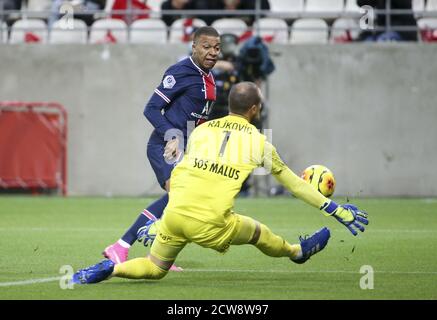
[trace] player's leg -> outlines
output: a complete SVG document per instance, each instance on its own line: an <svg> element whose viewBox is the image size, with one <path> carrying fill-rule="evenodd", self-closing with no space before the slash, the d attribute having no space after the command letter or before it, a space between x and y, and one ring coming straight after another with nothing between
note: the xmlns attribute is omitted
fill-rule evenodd
<svg viewBox="0 0 437 320"><path fill-rule="evenodd" d="M230 245L235 245L250 244L254 245L266 255L274 257L288 257L292 259L296 259L300 257L301 251L300 245L291 245L282 238L274 234L267 226L263 225L249 217L236 214L232 214L227 217L223 227L219 227L211 224L202 223L203 227L196 227L196 221L190 222L191 228L186 230L185 234L189 240L204 247L213 249L223 253L227 251Z"/></svg>
<svg viewBox="0 0 437 320"><path fill-rule="evenodd" d="M127 260L129 250L136 240L143 237L142 231L145 231L144 227L147 226L148 222L157 220L161 217L168 202L168 194L166 194L155 201L143 210L134 222L117 242L105 248L103 255L115 263L121 263ZM165 188L168 184L173 166L165 162L162 155L164 151L164 146L159 144L150 144L149 142L147 149L147 155L152 168L161 187ZM178 268L177 271L181 271Z"/></svg>
<svg viewBox="0 0 437 320"><path fill-rule="evenodd" d="M327 228L323 228L306 239L300 238L300 244L291 244L289 243L281 237L275 234L265 225L249 217L240 215L235 215L237 220L235 227L236 231L231 244L235 245L252 244L265 254L272 257L288 257L293 261L297 263L302 263L309 259L310 256L322 250L326 245L330 236L329 230Z"/></svg>
<svg viewBox="0 0 437 320"><path fill-rule="evenodd" d="M163 218L159 227L159 233L152 245L150 255L145 258L139 258L127 261L121 264L116 265L112 275L118 277L134 279L160 279L165 276L172 266L177 256L187 243L187 239L185 239L180 231L183 226L184 221L179 221L177 218L173 219L167 219Z"/></svg>
<svg viewBox="0 0 437 320"><path fill-rule="evenodd" d="M275 234L265 225L249 217L241 215L235 215L237 220L236 227L236 232L231 244L234 245L251 244L255 246L266 255L274 257L288 257L292 259L299 258L301 254L301 248L299 244L290 244L281 237Z"/></svg>
<svg viewBox="0 0 437 320"><path fill-rule="evenodd" d="M148 257L132 259L120 264L115 265L112 276L133 279L161 279L166 275L172 266L179 252L183 249L184 245L178 246L169 246L158 241L154 241L151 253Z"/></svg>
<svg viewBox="0 0 437 320"><path fill-rule="evenodd" d="M72 282L78 284L98 283L111 277L117 277L133 279L161 279L166 275L173 264L178 254L184 247L188 240L184 238L182 230L184 221L181 218L168 221L170 219L163 219L159 227L159 236L157 236L151 247L151 254L145 258L138 258L116 264L110 260L104 260L99 263L84 269L79 270L73 275ZM172 224L169 229L168 223Z"/></svg>
<svg viewBox="0 0 437 320"><path fill-rule="evenodd" d="M151 220L155 220L160 219L168 202L168 194L166 194L154 202L144 209L135 222L126 232L121 239L131 245L138 239L142 228ZM169 179L174 166L166 162L163 158L164 146L161 144L153 144L149 143L147 147L147 156L158 181L161 187L168 192Z"/></svg>
<svg viewBox="0 0 437 320"><path fill-rule="evenodd" d="M168 202L168 194L165 194L142 211L135 221L129 228L121 238L115 243L109 246L104 250L103 254L106 258L110 259L115 263L121 263L127 260L129 250L136 240L143 237L142 231L145 231L144 227L148 224L149 221L154 221L161 217L165 207ZM155 214L151 213L155 211Z"/></svg>
<svg viewBox="0 0 437 320"><path fill-rule="evenodd" d="M127 244L128 249L132 245L133 245L136 240L142 238L142 231L149 221L155 221L161 217L164 210L168 202L168 194L166 194L151 204L140 213L136 220L120 239Z"/></svg>
<svg viewBox="0 0 437 320"><path fill-rule="evenodd" d="M157 261L150 256L149 257L132 259L119 264L116 264L110 260L104 260L87 268L81 269L74 274L71 281L76 284L86 284L97 283L115 277L134 279L161 279L167 274L168 270L161 267L160 261Z"/></svg>

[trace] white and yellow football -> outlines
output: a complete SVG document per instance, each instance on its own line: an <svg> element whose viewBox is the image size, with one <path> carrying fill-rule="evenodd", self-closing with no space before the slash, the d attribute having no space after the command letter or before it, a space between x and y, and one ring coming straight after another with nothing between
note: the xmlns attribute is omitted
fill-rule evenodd
<svg viewBox="0 0 437 320"><path fill-rule="evenodd" d="M336 183L335 178L331 170L326 167L322 165L313 165L306 168L301 174L301 178L306 181L322 194L326 197L331 197L335 190Z"/></svg>

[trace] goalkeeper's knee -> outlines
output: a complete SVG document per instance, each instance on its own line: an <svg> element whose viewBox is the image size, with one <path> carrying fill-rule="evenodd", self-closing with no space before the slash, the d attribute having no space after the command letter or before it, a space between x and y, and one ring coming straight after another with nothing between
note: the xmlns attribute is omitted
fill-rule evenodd
<svg viewBox="0 0 437 320"><path fill-rule="evenodd" d="M273 235L269 228L265 225L261 223L257 223L256 230L254 235L254 239L251 240L255 242L255 246L264 248L268 248L271 245L272 241L272 237Z"/></svg>
<svg viewBox="0 0 437 320"><path fill-rule="evenodd" d="M283 257L288 255L289 250L287 242L282 238L274 233L265 225L261 223L257 223L256 229L254 235L252 239L252 243L261 251L265 254L272 257Z"/></svg>

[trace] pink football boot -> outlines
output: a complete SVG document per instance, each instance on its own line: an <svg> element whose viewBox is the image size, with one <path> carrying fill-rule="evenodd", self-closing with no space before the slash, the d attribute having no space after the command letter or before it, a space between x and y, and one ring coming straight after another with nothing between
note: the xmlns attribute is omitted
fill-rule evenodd
<svg viewBox="0 0 437 320"><path fill-rule="evenodd" d="M178 272L182 272L183 270L182 268L177 266L174 264L170 267L170 271Z"/></svg>
<svg viewBox="0 0 437 320"><path fill-rule="evenodd" d="M126 261L128 257L129 249L122 246L117 242L107 247L102 254L107 258L114 262L116 264L122 263Z"/></svg>

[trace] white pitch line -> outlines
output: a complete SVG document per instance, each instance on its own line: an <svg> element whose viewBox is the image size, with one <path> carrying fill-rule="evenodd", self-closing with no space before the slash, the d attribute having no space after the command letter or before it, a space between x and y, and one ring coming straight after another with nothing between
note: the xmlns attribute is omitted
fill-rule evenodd
<svg viewBox="0 0 437 320"><path fill-rule="evenodd" d="M104 232L108 231L110 232L123 230L120 228L62 228L40 227L22 227L10 228L2 227L1 226L0 231L24 231L28 232L30 231L41 232L51 231L70 232Z"/></svg>
<svg viewBox="0 0 437 320"><path fill-rule="evenodd" d="M32 279L20 281L8 282L0 282L0 287L18 286L34 284L39 283L44 283L49 282L58 281L62 278L60 277L53 277L49 278L33 279Z"/></svg>
<svg viewBox="0 0 437 320"><path fill-rule="evenodd" d="M336 273L343 274L361 274L357 271L339 270L295 270L265 270L243 269L184 269L184 272L209 272L236 273L287 273L291 274L296 273L317 273L321 274L325 273L332 274ZM50 278L32 279L20 281L8 282L0 282L0 287L20 286L51 282L55 281L59 281L62 277L52 277ZM437 271L374 271L374 273L380 274L417 275L437 275Z"/></svg>
<svg viewBox="0 0 437 320"><path fill-rule="evenodd" d="M289 274L296 273L331 273L352 274L360 274L359 271L335 270L319 270L321 271L315 270L254 270L232 269L184 269L184 271L189 272L226 272L233 273L231 272L246 273L291 273ZM428 271L430 272L424 271L374 271L374 273L383 274L410 274L437 275L437 271Z"/></svg>

